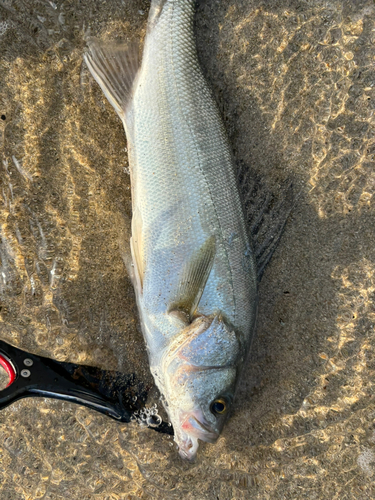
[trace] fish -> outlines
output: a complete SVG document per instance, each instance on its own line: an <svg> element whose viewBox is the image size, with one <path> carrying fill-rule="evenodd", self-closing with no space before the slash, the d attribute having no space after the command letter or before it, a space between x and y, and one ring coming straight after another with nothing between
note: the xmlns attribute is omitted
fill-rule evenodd
<svg viewBox="0 0 375 500"><path fill-rule="evenodd" d="M127 140L131 181L132 213L130 246L131 264L127 266L133 282L142 331L146 343L150 368L174 431L174 438L182 458L192 460L196 457L200 441L216 443L232 408L242 371L251 346L257 314L258 292L257 266L237 183L233 153L215 100L200 67L193 28L195 0L152 0L149 14L142 58L136 45L101 41L88 37L84 59L91 73L123 122Z"/></svg>

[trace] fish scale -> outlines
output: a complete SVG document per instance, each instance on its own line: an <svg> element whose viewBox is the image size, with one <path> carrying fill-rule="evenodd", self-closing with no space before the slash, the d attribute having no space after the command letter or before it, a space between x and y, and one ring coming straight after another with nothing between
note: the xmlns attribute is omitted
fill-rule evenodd
<svg viewBox="0 0 375 500"><path fill-rule="evenodd" d="M257 284L256 269L237 187L231 150L217 107L199 66L193 31L194 0L152 0L142 62L130 88L119 86L116 71L117 58L122 69L132 56L113 47L90 41L86 61L90 70L123 120L128 143L131 176L133 213L131 246L134 268L133 279L142 329L148 351L151 371L160 390L175 431L175 439L183 457L194 458L198 447L198 438L212 442L218 437L225 419L211 409L214 402L219 409L231 404L246 355L250 347L257 307Z"/></svg>

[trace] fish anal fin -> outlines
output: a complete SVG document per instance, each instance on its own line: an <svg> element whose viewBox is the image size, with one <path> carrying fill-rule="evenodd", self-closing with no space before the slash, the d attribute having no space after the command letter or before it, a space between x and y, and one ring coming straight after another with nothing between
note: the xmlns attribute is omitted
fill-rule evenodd
<svg viewBox="0 0 375 500"><path fill-rule="evenodd" d="M191 322L204 290L212 268L216 252L216 246L215 237L211 235L199 249L186 263L182 271L176 292L175 298L168 309L168 313L180 319L185 323Z"/></svg>
<svg viewBox="0 0 375 500"><path fill-rule="evenodd" d="M151 31L154 26L157 22L162 12L163 8L169 0L152 0L152 1L149 13L148 22L148 31Z"/></svg>
<svg viewBox="0 0 375 500"><path fill-rule="evenodd" d="M139 47L138 42L133 42L128 45L112 42L102 42L92 37L87 39L87 50L84 55L84 59L91 73L101 88L107 98L123 121L128 101L130 101L133 84L140 66Z"/></svg>

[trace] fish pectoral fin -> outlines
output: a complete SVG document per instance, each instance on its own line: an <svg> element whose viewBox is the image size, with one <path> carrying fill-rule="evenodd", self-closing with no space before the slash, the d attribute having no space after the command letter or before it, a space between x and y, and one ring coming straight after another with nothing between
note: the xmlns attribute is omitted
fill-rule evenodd
<svg viewBox="0 0 375 500"><path fill-rule="evenodd" d="M136 208L133 214L132 221L132 236L130 239L130 243L132 259L134 267L134 278L136 291L141 295L143 290L144 270L143 240L143 223L141 214L140 210Z"/></svg>
<svg viewBox="0 0 375 500"><path fill-rule="evenodd" d="M188 326L190 323L190 315L185 312L184 310L180 309L172 308L174 309L169 309L168 314L173 317L179 320L183 325Z"/></svg>
<svg viewBox="0 0 375 500"><path fill-rule="evenodd" d="M216 244L215 237L211 235L202 246L186 263L181 274L177 289L175 298L168 309L169 314L176 317L186 324L190 323L200 301L212 268L216 252Z"/></svg>
<svg viewBox="0 0 375 500"><path fill-rule="evenodd" d="M139 48L139 44L134 42L128 46L123 44L115 43L101 42L93 37L87 38L87 50L84 55L84 59L91 73L114 108L122 120L124 120L126 106L130 98L134 80L140 67Z"/></svg>

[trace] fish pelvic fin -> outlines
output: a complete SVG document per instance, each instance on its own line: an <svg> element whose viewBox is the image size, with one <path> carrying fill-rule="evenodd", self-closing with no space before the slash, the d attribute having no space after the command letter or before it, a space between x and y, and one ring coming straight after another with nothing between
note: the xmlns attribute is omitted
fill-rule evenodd
<svg viewBox="0 0 375 500"><path fill-rule="evenodd" d="M210 236L201 247L186 263L181 274L176 293L175 300L173 300L167 312L176 317L186 324L190 323L197 308L205 287L212 268L216 252L216 242L214 236Z"/></svg>
<svg viewBox="0 0 375 500"><path fill-rule="evenodd" d="M84 55L84 59L92 75L101 88L108 100L114 108L121 119L124 120L126 108L131 96L132 89L140 66L139 47L138 42L133 42L128 45L122 43L110 42L102 42L93 37L87 38L87 49Z"/></svg>
<svg viewBox="0 0 375 500"><path fill-rule="evenodd" d="M140 210L136 208L133 214L132 221L132 236L130 240L131 254L134 267L134 286L138 294L142 295L143 290L144 272L144 263L143 240L143 223L141 214Z"/></svg>

